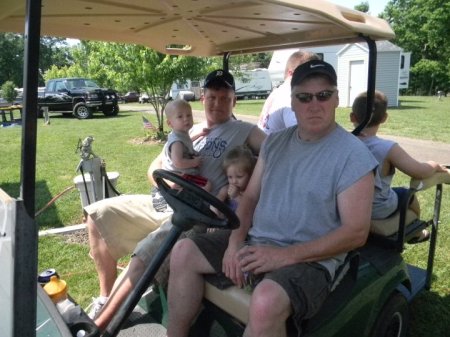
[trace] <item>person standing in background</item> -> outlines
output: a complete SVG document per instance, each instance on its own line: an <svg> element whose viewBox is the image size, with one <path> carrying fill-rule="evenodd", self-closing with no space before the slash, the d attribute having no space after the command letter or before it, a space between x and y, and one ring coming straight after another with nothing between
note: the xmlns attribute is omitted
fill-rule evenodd
<svg viewBox="0 0 450 337"><path fill-rule="evenodd" d="M284 78L284 82L278 88L274 89L265 102L258 121L258 127L267 134L282 130L286 128L298 124L294 113L291 108L291 81L294 70L300 65L311 60L319 60L320 58L317 54L307 51L298 50L289 57L285 67Z"/></svg>

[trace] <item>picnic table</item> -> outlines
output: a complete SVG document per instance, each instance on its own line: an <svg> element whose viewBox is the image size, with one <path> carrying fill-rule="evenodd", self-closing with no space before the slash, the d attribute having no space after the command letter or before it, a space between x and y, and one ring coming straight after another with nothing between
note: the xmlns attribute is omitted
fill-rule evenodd
<svg viewBox="0 0 450 337"><path fill-rule="evenodd" d="M8 123L7 114L9 114L9 118L10 118L9 122L13 122L17 119L14 118L14 111L17 110L20 112L20 120L22 117L22 105L11 105L13 106L4 107L0 107L0 112L2 123Z"/></svg>

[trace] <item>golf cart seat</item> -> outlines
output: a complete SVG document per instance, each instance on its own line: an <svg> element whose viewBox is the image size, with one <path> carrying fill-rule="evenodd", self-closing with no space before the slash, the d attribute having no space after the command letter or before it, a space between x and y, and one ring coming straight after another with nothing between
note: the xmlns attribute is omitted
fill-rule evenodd
<svg viewBox="0 0 450 337"><path fill-rule="evenodd" d="M251 293L244 289L234 286L224 289L220 289L208 282L205 282L205 287L204 298L241 322L247 324L249 317L248 315ZM357 276L359 261L359 253L356 251L352 251L348 253L344 262L337 270L331 286L331 294L335 294L334 290L340 286L347 286L355 281ZM333 300L332 295L330 295L328 300Z"/></svg>
<svg viewBox="0 0 450 337"><path fill-rule="evenodd" d="M418 235L422 230L431 224L433 220L420 220L415 213L408 208L410 201L417 192L436 187L436 193L442 189L442 184L450 184L450 169L446 172L437 172L430 177L425 179L411 179L408 192L399 201L399 210L387 219L379 220L372 220L369 241L374 242L388 248L396 249L402 251L404 246L404 242L407 242ZM440 195L435 198L435 207L440 207Z"/></svg>

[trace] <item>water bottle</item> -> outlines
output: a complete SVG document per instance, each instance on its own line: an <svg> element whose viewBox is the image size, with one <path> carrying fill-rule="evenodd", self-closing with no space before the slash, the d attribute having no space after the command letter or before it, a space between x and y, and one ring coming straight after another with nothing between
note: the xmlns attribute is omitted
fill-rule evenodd
<svg viewBox="0 0 450 337"><path fill-rule="evenodd" d="M71 322L75 318L79 316L81 311L80 307L74 303L68 298L67 291L67 285L65 281L54 275L50 277L50 281L44 285L44 289L51 299L55 305L57 309L67 323Z"/></svg>
<svg viewBox="0 0 450 337"><path fill-rule="evenodd" d="M52 301L55 305L59 302L64 300L67 299L67 286L66 282L55 275L52 275L49 281L44 285L44 289L49 296Z"/></svg>

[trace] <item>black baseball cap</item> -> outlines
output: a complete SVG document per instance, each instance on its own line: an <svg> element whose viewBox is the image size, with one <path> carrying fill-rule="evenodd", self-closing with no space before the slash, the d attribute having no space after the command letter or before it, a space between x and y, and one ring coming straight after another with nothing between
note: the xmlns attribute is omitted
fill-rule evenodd
<svg viewBox="0 0 450 337"><path fill-rule="evenodd" d="M235 84L233 76L228 72L221 69L217 69L208 74L205 80L203 88L216 87L232 88L234 91L235 89Z"/></svg>
<svg viewBox="0 0 450 337"><path fill-rule="evenodd" d="M328 63L321 60L312 60L298 66L294 71L291 81L291 87L299 84L308 77L313 74L321 74L325 75L329 78L331 83L336 86L337 84L337 76L335 71L333 67Z"/></svg>

